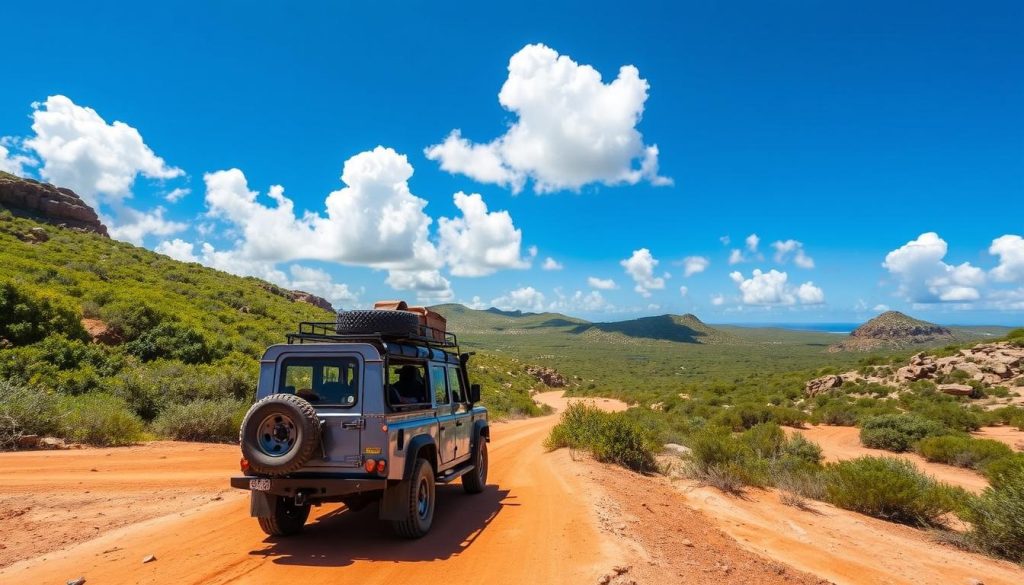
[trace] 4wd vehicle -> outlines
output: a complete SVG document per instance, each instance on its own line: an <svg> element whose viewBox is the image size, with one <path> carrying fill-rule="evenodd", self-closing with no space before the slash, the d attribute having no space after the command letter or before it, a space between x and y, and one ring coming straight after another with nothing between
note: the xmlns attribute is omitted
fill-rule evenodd
<svg viewBox="0 0 1024 585"><path fill-rule="evenodd" d="M248 410L240 430L242 475L230 478L232 487L251 491L251 512L267 535L283 536L300 532L313 505L338 501L355 510L376 502L380 519L390 521L398 535L414 539L429 532L435 510L435 485L460 479L467 494L481 493L487 478L487 445L490 435L486 409L478 405L481 388L468 380L468 354L459 352L456 336L444 330L444 318L427 310L391 301L382 309L340 312L336 323L301 323L297 332L288 335L288 343L269 347L262 358L256 403Z"/></svg>

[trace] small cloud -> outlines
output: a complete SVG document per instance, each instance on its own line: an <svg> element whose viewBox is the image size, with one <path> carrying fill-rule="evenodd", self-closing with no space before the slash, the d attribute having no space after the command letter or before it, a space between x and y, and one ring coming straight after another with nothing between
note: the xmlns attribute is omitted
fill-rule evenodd
<svg viewBox="0 0 1024 585"><path fill-rule="evenodd" d="M873 311L882 312L884 312L890 310L889 306L885 304L879 304L873 307Z"/></svg>
<svg viewBox="0 0 1024 585"><path fill-rule="evenodd" d="M722 306L725 302L725 296L721 294L712 295L711 300L712 305L717 306Z"/></svg>
<svg viewBox="0 0 1024 585"><path fill-rule="evenodd" d="M684 297L687 296L688 292L688 287L684 286L680 286L679 291L680 291L680 295Z"/></svg>
<svg viewBox="0 0 1024 585"><path fill-rule="evenodd" d="M688 277L694 274L700 273L706 270L710 263L709 259L701 256L690 256L683 259L684 277Z"/></svg>
<svg viewBox="0 0 1024 585"><path fill-rule="evenodd" d="M175 188L166 194L164 197L165 200L170 203L176 203L191 193L191 189L187 188Z"/></svg>
<svg viewBox="0 0 1024 585"><path fill-rule="evenodd" d="M559 263L551 257L547 257L542 265L542 269L548 271L558 271L564 268L563 264Z"/></svg>
<svg viewBox="0 0 1024 585"><path fill-rule="evenodd" d="M665 277L654 277L655 269L659 263L645 247L634 251L631 257L620 262L626 272L636 283L634 290L645 298L652 296L649 291L664 289L665 285Z"/></svg>
<svg viewBox="0 0 1024 585"><path fill-rule="evenodd" d="M612 290L619 287L613 279L602 279L592 276L587 279L588 284L591 288L603 290Z"/></svg>

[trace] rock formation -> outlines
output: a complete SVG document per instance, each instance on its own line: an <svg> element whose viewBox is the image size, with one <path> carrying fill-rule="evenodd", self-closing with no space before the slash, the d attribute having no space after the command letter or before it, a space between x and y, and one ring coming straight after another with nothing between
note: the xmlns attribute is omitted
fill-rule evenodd
<svg viewBox="0 0 1024 585"><path fill-rule="evenodd" d="M17 215L27 216L40 221L63 227L96 233L108 237L107 229L100 221L96 212L89 206L72 190L25 178L20 178L8 173L0 172L0 206L7 208Z"/></svg>
<svg viewBox="0 0 1024 585"><path fill-rule="evenodd" d="M527 366L526 372L549 387L556 388L561 388L566 386L568 382L564 376L555 370L551 368L540 366Z"/></svg>
<svg viewBox="0 0 1024 585"><path fill-rule="evenodd" d="M955 339L952 331L939 325L915 319L897 311L887 311L870 320L853 331L847 339L830 347L828 351L869 351L884 347L900 348L920 344L951 342Z"/></svg>

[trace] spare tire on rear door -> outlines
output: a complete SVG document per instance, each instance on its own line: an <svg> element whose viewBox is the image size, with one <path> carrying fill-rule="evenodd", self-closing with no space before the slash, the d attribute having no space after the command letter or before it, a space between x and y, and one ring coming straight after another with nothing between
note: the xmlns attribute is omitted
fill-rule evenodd
<svg viewBox="0 0 1024 585"><path fill-rule="evenodd" d="M351 310L337 313L337 334L376 334L400 336L419 334L419 316L412 312L393 310Z"/></svg>
<svg viewBox="0 0 1024 585"><path fill-rule="evenodd" d="M273 394L253 404L247 413L240 428L240 443L243 456L249 463L250 470L261 475L284 475L298 470L312 457L320 442L320 422L312 405L300 397L290 394Z"/></svg>

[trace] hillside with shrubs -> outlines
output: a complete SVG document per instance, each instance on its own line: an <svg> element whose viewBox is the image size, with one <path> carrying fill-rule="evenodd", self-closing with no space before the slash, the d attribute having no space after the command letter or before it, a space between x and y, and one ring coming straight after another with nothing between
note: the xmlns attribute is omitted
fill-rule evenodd
<svg viewBox="0 0 1024 585"><path fill-rule="evenodd" d="M259 357L268 345L283 342L299 321L333 321L334 315L315 299L254 278L239 277L193 263L183 263L145 249L109 239L101 233L63 228L18 216L0 206L0 448L16 448L19 436L52 436L95 445L124 445L148 438L225 441L237 441L239 423L254 396ZM531 416L541 412L530 398L530 390L540 383L526 372L524 364L502 356L480 354L471 361L485 401L498 416Z"/></svg>

